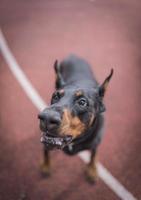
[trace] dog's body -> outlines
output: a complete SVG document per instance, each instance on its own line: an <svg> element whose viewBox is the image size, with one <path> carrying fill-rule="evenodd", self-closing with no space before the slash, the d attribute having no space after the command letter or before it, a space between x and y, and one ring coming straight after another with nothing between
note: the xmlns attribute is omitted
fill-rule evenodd
<svg viewBox="0 0 141 200"><path fill-rule="evenodd" d="M98 86L98 84L92 72L89 64L84 60L77 57L73 55L69 57L60 64L60 71L62 75L62 77L65 83L66 83L64 87L66 91L69 88L73 88L77 90L82 89L89 90L94 88L95 90ZM86 133L81 136L80 136L74 140L72 144L67 146L63 149L64 152L70 155L74 155L80 151L88 149L96 150L97 147L101 140L103 132L103 128L104 120L103 114L100 114L95 120L95 122L92 127L85 132ZM59 84L57 86L57 83L55 88L60 89Z"/></svg>
<svg viewBox="0 0 141 200"><path fill-rule="evenodd" d="M46 147L44 153L44 163L42 166L44 171L48 171L49 160L48 159L48 147L51 146L48 142L48 140L53 141L54 146L58 147L59 144L63 151L69 155L73 155L81 151L86 149L91 151L91 159L88 165L86 170L87 176L91 181L95 181L97 177L95 159L97 148L102 138L103 132L104 118L103 113L105 109L103 102L102 102L106 88L111 77L113 73L113 69L110 75L106 79L102 85L100 86L93 75L93 74L89 65L86 61L76 56L72 55L66 59L59 64L58 64L57 60L54 65L57 77L56 78L56 91L52 98L51 104L50 108L45 109L40 115L41 125L40 124L41 130L46 133L42 141ZM58 134L61 138L59 141ZM53 137L51 133L53 132L54 136ZM71 137L71 140L68 138ZM69 141L68 143L65 141Z"/></svg>

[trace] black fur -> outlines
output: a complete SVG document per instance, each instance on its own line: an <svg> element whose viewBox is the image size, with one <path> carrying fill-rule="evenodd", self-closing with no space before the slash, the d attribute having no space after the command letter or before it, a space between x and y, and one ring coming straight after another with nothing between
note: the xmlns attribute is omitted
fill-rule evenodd
<svg viewBox="0 0 141 200"><path fill-rule="evenodd" d="M101 140L103 135L104 117L103 112L105 111L105 107L103 103L103 99L108 83L113 75L113 69L109 76L105 80L102 85L99 85L91 70L90 66L85 60L74 55L71 55L60 63L56 60L54 64L54 68L56 73L56 90L52 97L51 106L43 111L39 117L41 121L41 128L44 132L53 133L56 138L58 134L57 130L61 122L63 110L67 107L70 111L73 116L77 116L83 123L86 127L85 131L75 138L73 140L71 143L63 147L63 151L69 155L73 155L83 150L88 149L96 152L97 147ZM87 103L85 107L78 105L77 100L74 94L78 91L82 91L83 95L80 98L83 104ZM88 126L90 117L93 113L94 117L91 126ZM60 93L61 89L65 92ZM56 141L53 138L52 141ZM48 116L50 117L48 120Z"/></svg>
<svg viewBox="0 0 141 200"><path fill-rule="evenodd" d="M113 72L112 70L110 76L108 76L104 83L100 86L97 81L92 72L90 66L85 60L74 55L71 55L66 59L59 64L56 62L58 66L56 67L56 63L55 66L55 71L59 74L59 78L56 83L56 89L58 90L63 88L66 91L71 91L69 92L79 89L81 89L85 91L87 91L91 94L88 96L93 96L93 100L96 105L97 103L97 108L96 117L90 129L89 129L84 133L80 136L78 138L74 139L72 144L67 146L62 150L69 155L73 155L83 150L88 149L96 150L96 149L102 138L103 134L104 119L103 112L105 111L105 107L103 103L103 98L105 90L104 85L105 82L110 80ZM62 105L58 105L63 107L63 102ZM69 100L69 94L68 96L68 102ZM56 69L58 67L58 72Z"/></svg>

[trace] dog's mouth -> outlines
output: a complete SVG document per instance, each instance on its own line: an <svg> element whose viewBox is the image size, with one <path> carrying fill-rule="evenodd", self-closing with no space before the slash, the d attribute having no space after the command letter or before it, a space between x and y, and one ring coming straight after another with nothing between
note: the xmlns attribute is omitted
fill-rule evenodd
<svg viewBox="0 0 141 200"><path fill-rule="evenodd" d="M61 137L59 136L60 137L53 136L48 132L43 132L40 140L41 142L42 143L43 143L48 150L57 149L62 149L66 146L71 143L73 138L71 138L73 137L69 135Z"/></svg>

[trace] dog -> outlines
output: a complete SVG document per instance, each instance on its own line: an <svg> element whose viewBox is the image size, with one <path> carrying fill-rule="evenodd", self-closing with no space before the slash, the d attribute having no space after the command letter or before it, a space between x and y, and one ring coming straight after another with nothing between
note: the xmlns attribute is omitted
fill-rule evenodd
<svg viewBox="0 0 141 200"><path fill-rule="evenodd" d="M101 141L103 134L104 118L105 106L103 100L108 85L111 78L113 74L113 70L112 68L110 74L100 86L97 81L92 72L90 65L83 59L75 55L71 55L59 63L56 59L54 66L56 77L56 91L52 94L51 105L43 110L38 116L40 123L40 128L42 132L41 141L44 145L44 159L41 168L43 173L49 175L50 173L50 166L49 151L53 149L60 149L64 152L69 155L74 155L81 151L85 150L89 150L91 153L90 162L87 164L85 172L86 176L91 183L95 183L98 179L98 175L96 165L96 157L97 149Z"/></svg>

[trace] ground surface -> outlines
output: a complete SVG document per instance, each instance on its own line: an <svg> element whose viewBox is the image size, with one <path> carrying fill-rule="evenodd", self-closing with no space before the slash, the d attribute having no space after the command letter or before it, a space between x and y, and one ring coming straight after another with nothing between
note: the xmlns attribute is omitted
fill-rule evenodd
<svg viewBox="0 0 141 200"><path fill-rule="evenodd" d="M113 66L115 73L106 95L105 102L107 107L105 137L99 149L99 160L136 198L141 199L141 110L140 101L141 103L141 61L140 57L141 47L141 11L141 5L140 1L124 0L63 0L59 1L31 0L26 1L20 0L0 0L0 24L11 49L18 62L32 83L48 104L54 87L54 74L52 66L56 58L60 60L71 52L75 53L87 59L91 64L98 80L102 82ZM52 153L52 176L48 179L44 179L40 176L39 169L39 164L42 158L42 147L39 141L40 138L37 117L38 111L33 105L23 91L16 80L11 73L4 59L0 56L0 165L0 200L14 200L24 199L37 200L43 200L47 199L56 200L94 199L99 200L118 200L119 198L100 180L96 186L91 186L84 180L83 171L85 165L81 159L76 156L71 158L58 151Z"/></svg>

